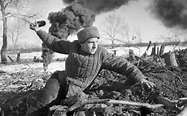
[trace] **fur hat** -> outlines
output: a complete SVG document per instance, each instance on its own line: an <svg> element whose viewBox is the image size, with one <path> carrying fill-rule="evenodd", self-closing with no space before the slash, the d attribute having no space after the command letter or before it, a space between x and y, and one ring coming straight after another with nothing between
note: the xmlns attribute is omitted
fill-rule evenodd
<svg viewBox="0 0 187 116"><path fill-rule="evenodd" d="M87 40L91 38L98 38L99 40L100 37L99 32L97 28L98 27L92 26L91 27L87 27L78 32L77 35L79 44L81 44L85 42Z"/></svg>

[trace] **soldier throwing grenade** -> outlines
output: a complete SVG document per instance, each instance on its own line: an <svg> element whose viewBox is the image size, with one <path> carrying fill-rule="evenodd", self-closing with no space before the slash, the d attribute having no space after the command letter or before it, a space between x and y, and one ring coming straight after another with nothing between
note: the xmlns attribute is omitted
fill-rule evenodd
<svg viewBox="0 0 187 116"><path fill-rule="evenodd" d="M49 106L60 104L60 101L64 99L68 96L72 96L78 94L79 94L89 87L93 83L101 69L106 69L124 75L135 83L140 83L144 89L152 89L155 85L155 84L147 80L147 77L143 75L139 69L135 66L129 62L123 57L115 56L109 53L105 48L98 44L100 37L97 27L93 26L84 28L77 33L78 40L75 40L72 42L63 39L59 40L58 38L47 33L39 29L38 24L31 24L30 29L34 30L36 33L46 46L56 52L63 54L69 54L66 60L65 69L64 71L58 71L54 72L47 82L43 89L42 93L37 100L28 110L26 116L43 116L47 115ZM124 88L119 88L122 89Z"/></svg>

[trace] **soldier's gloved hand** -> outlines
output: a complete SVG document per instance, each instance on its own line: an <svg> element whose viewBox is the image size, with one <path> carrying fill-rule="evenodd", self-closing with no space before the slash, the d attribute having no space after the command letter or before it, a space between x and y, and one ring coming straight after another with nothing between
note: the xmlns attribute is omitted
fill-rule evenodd
<svg viewBox="0 0 187 116"><path fill-rule="evenodd" d="M149 81L146 79L141 79L140 82L142 88L147 91L147 90L150 91L155 87L156 87L154 83Z"/></svg>
<svg viewBox="0 0 187 116"><path fill-rule="evenodd" d="M133 91L140 91L145 90L143 91L149 92L153 91L156 86L153 82L151 82L146 79L141 79L140 81L134 84L131 88Z"/></svg>
<svg viewBox="0 0 187 116"><path fill-rule="evenodd" d="M35 22L30 24L30 29L35 30L33 31L38 31L39 29L39 25L35 20Z"/></svg>

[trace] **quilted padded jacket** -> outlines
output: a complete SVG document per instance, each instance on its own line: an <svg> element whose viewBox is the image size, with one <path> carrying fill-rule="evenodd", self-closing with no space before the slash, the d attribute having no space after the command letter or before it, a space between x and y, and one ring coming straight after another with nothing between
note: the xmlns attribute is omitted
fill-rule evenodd
<svg viewBox="0 0 187 116"><path fill-rule="evenodd" d="M107 69L111 71L113 71L126 76L126 77L131 78L136 81L138 81L143 78L146 78L137 67L136 67L129 62L123 57L115 56L107 51L108 50L99 45L97 50L95 54L91 55L86 53L82 50L80 45L76 39L72 42L71 42L67 40L59 39L41 30L40 29L37 33L41 40L51 49L56 52L63 54L68 54L65 65L65 71L66 77L70 78L71 81L76 81L73 83L77 83L76 80L80 81L80 86L85 87L91 84L101 69Z"/></svg>

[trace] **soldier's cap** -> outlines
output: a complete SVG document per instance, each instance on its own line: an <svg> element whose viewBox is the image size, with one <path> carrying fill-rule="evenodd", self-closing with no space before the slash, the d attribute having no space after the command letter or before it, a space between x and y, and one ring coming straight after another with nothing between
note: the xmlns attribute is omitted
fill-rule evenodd
<svg viewBox="0 0 187 116"><path fill-rule="evenodd" d="M98 27L92 26L88 27L87 27L83 29L77 33L78 41L79 44L81 44L85 42L87 40L91 38L98 38L99 40L100 36L99 32L97 28Z"/></svg>

